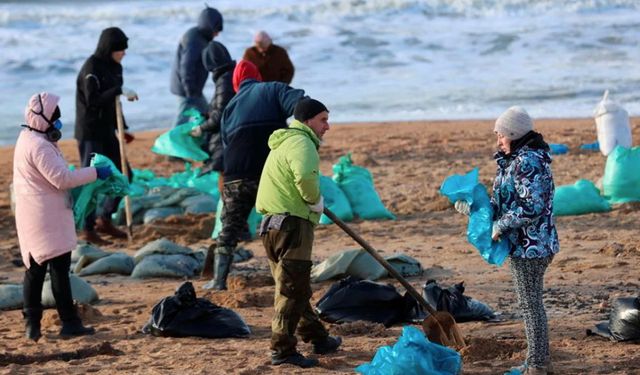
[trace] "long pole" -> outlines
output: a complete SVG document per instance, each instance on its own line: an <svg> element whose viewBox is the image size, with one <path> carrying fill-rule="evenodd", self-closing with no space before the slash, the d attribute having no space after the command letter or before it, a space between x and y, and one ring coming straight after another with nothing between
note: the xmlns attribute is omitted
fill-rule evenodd
<svg viewBox="0 0 640 375"><path fill-rule="evenodd" d="M129 171L127 167L127 160L125 146L125 138L124 123L121 104L120 100L120 96L116 96L115 100L117 120L119 146L121 161L121 170L125 177L129 180ZM133 238L132 227L132 218L130 197L127 194L124 198L125 204L125 211L127 231L128 240L131 242Z"/></svg>
<svg viewBox="0 0 640 375"><path fill-rule="evenodd" d="M374 248L348 226L331 211L325 207L323 213L344 231L361 246L381 265L398 281L404 286L408 293L416 299L430 314L435 315L436 311L408 281L392 266L381 256L377 252Z"/></svg>

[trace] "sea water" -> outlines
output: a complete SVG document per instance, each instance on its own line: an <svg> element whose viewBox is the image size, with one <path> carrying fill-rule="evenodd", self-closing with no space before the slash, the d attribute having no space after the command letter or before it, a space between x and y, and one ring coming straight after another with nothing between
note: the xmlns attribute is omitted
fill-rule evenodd
<svg viewBox="0 0 640 375"><path fill-rule="evenodd" d="M535 117L589 117L605 89L633 115L640 115L640 1L635 0L306 0L222 0L208 2L224 15L224 30L216 39L226 45L234 59L239 60L257 30L267 30L275 42L287 49L296 68L293 85L328 105L332 122L494 118L511 105L522 105ZM0 2L0 145L14 143L23 119L24 106L31 94L46 90L60 95L65 137L72 137L75 111L75 84L77 73L85 60L95 49L101 29L112 26L121 27L129 38L129 48L123 61L125 85L137 91L141 101L124 104L124 112L132 131L171 127L176 114L177 98L169 92L170 70L178 40L185 31L195 25L204 1L144 1L21 0ZM213 95L213 86L209 81L204 91L208 99Z"/></svg>

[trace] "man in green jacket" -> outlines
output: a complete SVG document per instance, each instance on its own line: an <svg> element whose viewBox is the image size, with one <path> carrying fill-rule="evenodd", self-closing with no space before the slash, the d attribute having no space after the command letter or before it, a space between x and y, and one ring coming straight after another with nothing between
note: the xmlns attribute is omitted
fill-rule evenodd
<svg viewBox="0 0 640 375"><path fill-rule="evenodd" d="M315 227L323 210L323 201L319 185L319 158L318 149L323 135L329 128L327 108L318 100L303 98L295 107L293 120L288 128L276 130L269 138L270 151L262 172L257 195L256 208L264 215L260 232L267 255L276 290L274 301L275 314L272 320L271 357L272 364L290 363L304 368L316 366L319 361L304 356L296 350L297 341L295 333L299 334L304 342L311 342L313 354L326 354L336 351L342 341L340 337L330 336L310 304L312 293L310 284L311 254Z"/></svg>

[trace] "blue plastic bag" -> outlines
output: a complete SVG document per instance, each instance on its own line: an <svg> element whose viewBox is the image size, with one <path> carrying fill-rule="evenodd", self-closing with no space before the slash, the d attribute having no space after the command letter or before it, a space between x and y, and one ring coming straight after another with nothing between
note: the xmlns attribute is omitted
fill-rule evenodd
<svg viewBox="0 0 640 375"><path fill-rule="evenodd" d="M189 116L190 120L186 123L178 125L172 129L160 135L155 141L151 149L154 153L198 161L205 161L209 156L201 147L202 138L198 137L193 137L189 134L191 130L202 123L204 119L200 113L195 109L188 109L182 115Z"/></svg>
<svg viewBox="0 0 640 375"><path fill-rule="evenodd" d="M584 144L580 146L580 149L590 151L599 151L599 142L597 141L592 143L586 144Z"/></svg>
<svg viewBox="0 0 640 375"><path fill-rule="evenodd" d="M373 178L371 174L366 168L354 165L351 159L351 153L340 158L338 162L333 167L334 174L333 179L345 194L351 205L354 214L365 220L386 219L396 220L396 216L386 209L374 187Z"/></svg>
<svg viewBox="0 0 640 375"><path fill-rule="evenodd" d="M467 201L470 204L471 208L467 230L467 237L469 242L478 249L481 255L489 264L502 265L510 252L509 244L507 239L501 238L499 242L493 241L491 237L493 220L493 213L489 197L484 186L478 182L478 167L464 175L453 175L446 178L442 184L440 189L440 193L448 198L452 204L459 200Z"/></svg>
<svg viewBox="0 0 640 375"><path fill-rule="evenodd" d="M392 346L384 346L378 349L372 361L358 366L355 371L364 375L455 375L460 373L462 366L461 356L455 350L430 342L422 331L412 326L405 326L397 343Z"/></svg>
<svg viewBox="0 0 640 375"><path fill-rule="evenodd" d="M556 188L553 200L553 211L554 215L560 216L577 215L595 212L606 212L611 210L610 204L601 196L599 191L591 181L582 179L571 185L564 185Z"/></svg>
<svg viewBox="0 0 640 375"><path fill-rule="evenodd" d="M349 202L345 194L336 183L332 179L325 176L320 176L320 188L324 201L324 205L334 213L337 217L346 222L353 220L353 213ZM320 224L331 224L334 222L322 213L320 220Z"/></svg>
<svg viewBox="0 0 640 375"><path fill-rule="evenodd" d="M565 144L556 144L550 143L552 144L549 144L551 154L555 154L559 155L561 154L565 154L569 151L569 147Z"/></svg>

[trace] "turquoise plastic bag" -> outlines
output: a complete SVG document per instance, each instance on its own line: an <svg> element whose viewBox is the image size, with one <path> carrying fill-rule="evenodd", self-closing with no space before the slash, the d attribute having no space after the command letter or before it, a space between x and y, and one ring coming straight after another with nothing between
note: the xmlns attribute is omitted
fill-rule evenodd
<svg viewBox="0 0 640 375"><path fill-rule="evenodd" d="M185 111L182 115L190 117L190 120L186 123L178 125L172 129L160 135L156 140L151 149L154 153L198 161L205 161L209 156L201 147L202 137L193 137L189 134L193 128L201 124L205 120L197 110L192 108Z"/></svg>
<svg viewBox="0 0 640 375"><path fill-rule="evenodd" d="M251 212L247 221L248 226L251 238L255 238L257 233L257 229L260 224L262 220L262 215L258 213L254 207ZM218 201L215 217L215 223L211 238L216 240L222 228L221 214L224 204L221 198Z"/></svg>
<svg viewBox="0 0 640 375"><path fill-rule="evenodd" d="M199 177L201 168L192 169L191 164L189 163L185 163L185 172L174 173L169 179L169 185L176 188L185 187L192 187L198 190L198 191L212 195L217 201L220 196L218 189L218 180L219 176L218 172L211 172Z"/></svg>
<svg viewBox="0 0 640 375"><path fill-rule="evenodd" d="M74 200L73 208L75 225L77 229L83 229L85 220L88 214L96 210L98 199L100 195L105 195L115 197L126 196L129 192L129 184L127 178L119 171L108 157L98 154L94 154L89 166L96 167L108 166L112 169L113 174L105 180L98 179L94 182L77 187L70 191Z"/></svg>
<svg viewBox="0 0 640 375"><path fill-rule="evenodd" d="M618 145L607 157L603 179L603 194L608 201L615 204L636 201L640 201L640 147L634 147L629 149Z"/></svg>
<svg viewBox="0 0 640 375"><path fill-rule="evenodd" d="M345 194L350 204L354 214L361 218L366 220L385 219L396 219L395 215L386 209L375 189L371 173L365 168L354 165L351 159L351 154L347 154L339 159L338 163L333 165L333 179Z"/></svg>
<svg viewBox="0 0 640 375"><path fill-rule="evenodd" d="M405 326L402 331L402 335L394 346L384 346L378 349L372 361L358 366L355 371L364 375L454 375L459 374L462 368L461 355L454 350L429 341L422 331L412 326Z"/></svg>
<svg viewBox="0 0 640 375"><path fill-rule="evenodd" d="M440 193L448 198L452 204L459 200L465 200L470 204L471 208L467 230L467 237L469 242L478 249L483 259L490 264L494 264L498 266L502 265L510 252L509 244L507 239L501 238L499 242L493 241L491 237L493 220L493 213L489 197L484 186L478 182L478 167L464 175L453 175L446 178L442 184L440 189Z"/></svg>
<svg viewBox="0 0 640 375"><path fill-rule="evenodd" d="M324 205L334 213L337 217L346 222L353 220L353 213L349 202L345 194L336 183L330 178L320 175L320 188L324 201ZM334 222L322 213L320 220L320 224L331 224Z"/></svg>
<svg viewBox="0 0 640 375"><path fill-rule="evenodd" d="M599 191L593 183L588 180L582 179L571 185L564 185L556 188L553 200L553 211L554 215L560 216L577 215L596 212L606 212L611 210L610 204L601 196Z"/></svg>

